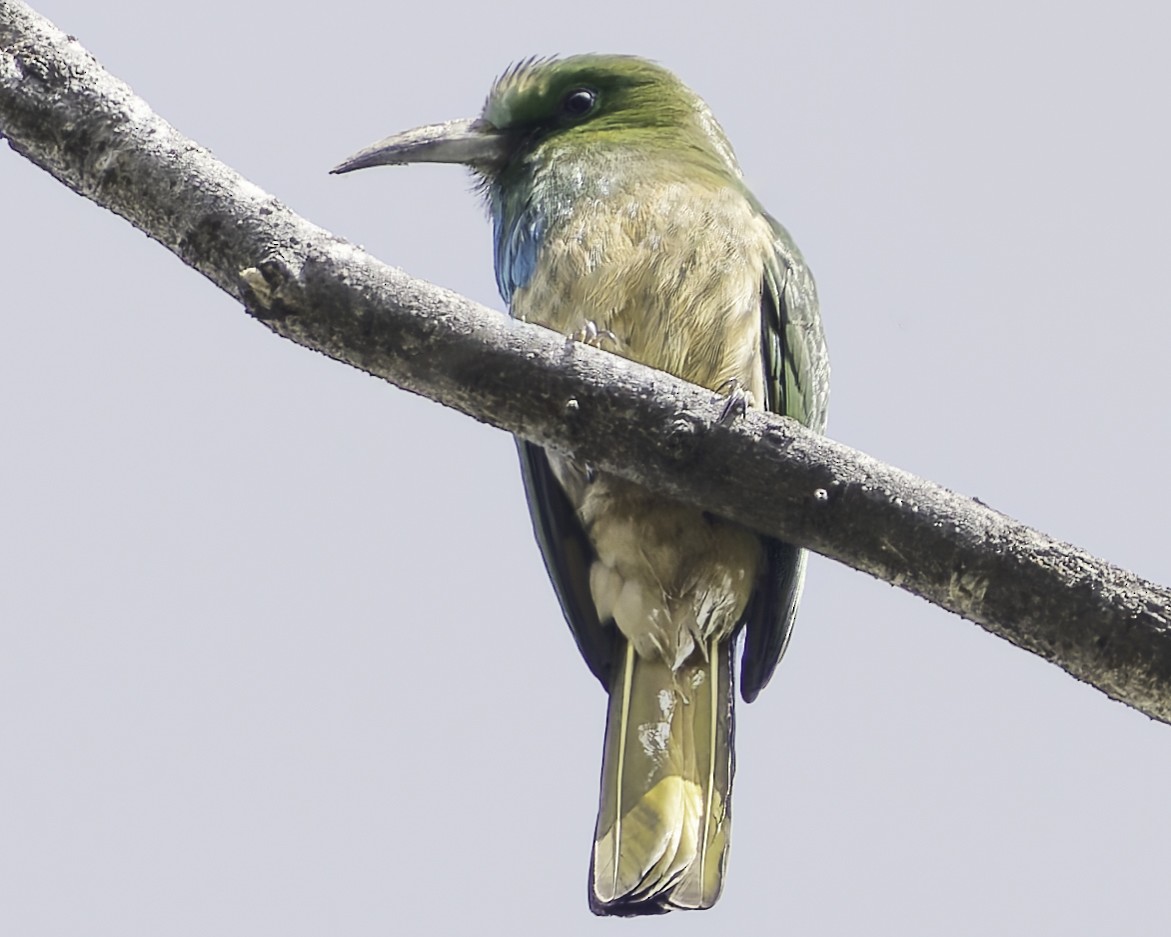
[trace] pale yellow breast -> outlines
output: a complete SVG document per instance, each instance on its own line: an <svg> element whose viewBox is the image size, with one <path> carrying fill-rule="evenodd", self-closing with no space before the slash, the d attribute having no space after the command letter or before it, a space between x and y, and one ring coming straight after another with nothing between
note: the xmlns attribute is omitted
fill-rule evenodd
<svg viewBox="0 0 1171 937"><path fill-rule="evenodd" d="M733 189L702 189L676 182L643 187L602 200L582 200L572 214L547 232L530 284L514 293L512 314L569 335L589 321L617 336L619 346L605 348L713 389L735 377L760 403L763 399L763 377L760 356L760 297L766 251L771 250L771 233L765 220Z"/></svg>

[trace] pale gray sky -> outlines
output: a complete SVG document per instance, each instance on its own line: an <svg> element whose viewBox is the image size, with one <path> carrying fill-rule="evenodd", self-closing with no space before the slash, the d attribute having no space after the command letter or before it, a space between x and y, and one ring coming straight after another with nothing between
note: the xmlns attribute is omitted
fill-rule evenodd
<svg viewBox="0 0 1171 937"><path fill-rule="evenodd" d="M605 706L563 623L531 537L510 438L276 338L165 251L6 150L0 151L3 353L0 390L0 930L5 935L391 934L774 933L800 935L1165 935L1167 846L1171 839L1171 731L945 612L832 562L816 559L788 657L757 704L740 707L734 841L727 891L714 911L620 924L593 919L584 900ZM510 61L536 52L635 51L669 65L706 97L732 137L755 192L795 234L818 277L834 367L832 436L958 490L1158 581L1171 582L1171 498L1166 494L1171 153L1166 117L1171 9L1164 3L767 3L413 4L37 0L36 5L186 133L309 218L412 272L496 306L489 230L460 170L433 166L328 177L339 159L392 130L477 112L492 78Z"/></svg>

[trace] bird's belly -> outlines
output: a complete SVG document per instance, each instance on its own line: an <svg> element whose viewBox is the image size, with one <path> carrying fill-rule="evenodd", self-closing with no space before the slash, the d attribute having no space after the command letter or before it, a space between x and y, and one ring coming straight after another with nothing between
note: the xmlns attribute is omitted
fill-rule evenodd
<svg viewBox="0 0 1171 937"><path fill-rule="evenodd" d="M733 634L753 591L761 559L760 539L748 529L671 500L610 474L588 472L570 460L550 453L551 466L574 504L595 553L590 572L590 590L601 621L612 620L642 657L661 657L675 669L697 653L705 654L708 639L723 639Z"/></svg>
<svg viewBox="0 0 1171 937"><path fill-rule="evenodd" d="M734 381L760 407L764 398L760 335L764 248L770 235L739 194L721 191L698 201L693 193L677 186L629 204L590 202L544 240L531 278L512 298L513 315L572 336L590 322L600 331L600 347L715 390ZM550 462L577 513L595 553L590 573L591 593L602 622L612 620L643 657L660 656L675 669L694 654L707 652L705 641L733 634L754 588L761 559L760 539L753 532L609 475L595 473L550 452Z"/></svg>

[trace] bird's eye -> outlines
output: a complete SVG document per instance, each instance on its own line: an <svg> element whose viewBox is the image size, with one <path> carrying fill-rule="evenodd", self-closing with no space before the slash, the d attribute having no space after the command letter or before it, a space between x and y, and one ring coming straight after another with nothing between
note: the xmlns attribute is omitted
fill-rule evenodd
<svg viewBox="0 0 1171 937"><path fill-rule="evenodd" d="M570 91L564 98L561 105L562 113L567 116L574 118L580 118L591 112L597 103L597 93L587 88L578 88Z"/></svg>

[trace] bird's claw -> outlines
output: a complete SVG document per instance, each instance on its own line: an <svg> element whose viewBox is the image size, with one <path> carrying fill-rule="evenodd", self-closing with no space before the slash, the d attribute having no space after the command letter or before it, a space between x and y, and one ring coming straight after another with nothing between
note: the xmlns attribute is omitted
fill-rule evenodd
<svg viewBox="0 0 1171 937"><path fill-rule="evenodd" d="M599 329L596 323L592 320L588 320L578 329L566 336L567 347L575 343L581 343L596 348L601 348L604 342L608 342L615 346L620 345L620 341L613 331L606 329Z"/></svg>
<svg viewBox="0 0 1171 937"><path fill-rule="evenodd" d="M750 390L744 387L738 379L733 378L724 382L716 389L718 393L727 396L717 422L721 425L728 425L746 414L747 409L755 405L754 397Z"/></svg>

